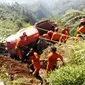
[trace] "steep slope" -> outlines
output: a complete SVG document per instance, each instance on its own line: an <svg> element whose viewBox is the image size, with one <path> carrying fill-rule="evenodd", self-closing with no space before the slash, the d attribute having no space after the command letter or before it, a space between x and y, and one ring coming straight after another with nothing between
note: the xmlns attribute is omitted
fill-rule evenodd
<svg viewBox="0 0 85 85"><path fill-rule="evenodd" d="M22 62L22 64L18 61L17 61L10 59L10 57L2 55L0 55L0 80L4 82L6 85L9 85L7 83L9 82L7 81L11 81L9 83L11 83L11 85L14 85L15 81L16 81L17 84L22 83L23 85L27 84L25 85L32 85L30 84L34 85L38 85L40 82L41 81L33 77L31 73L29 72L29 68L27 64L23 64Z"/></svg>

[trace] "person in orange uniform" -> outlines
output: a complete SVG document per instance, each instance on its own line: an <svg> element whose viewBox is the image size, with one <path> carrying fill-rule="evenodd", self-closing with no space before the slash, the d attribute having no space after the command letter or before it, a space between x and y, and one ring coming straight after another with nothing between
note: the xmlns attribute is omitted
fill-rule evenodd
<svg viewBox="0 0 85 85"><path fill-rule="evenodd" d="M26 32L23 32L23 33L18 40L18 43L16 43L20 46L24 46L27 42L26 43L27 39L26 41L27 37L27 36Z"/></svg>
<svg viewBox="0 0 85 85"><path fill-rule="evenodd" d="M22 60L23 63L25 59L25 56L23 56L22 51L22 47L24 46L27 36L26 31L25 33L24 31L22 36L19 36L21 37L17 39L17 42L15 48L17 52L17 56L19 56L19 59Z"/></svg>
<svg viewBox="0 0 85 85"><path fill-rule="evenodd" d="M68 35L62 34L59 41L65 43L67 40L68 39Z"/></svg>
<svg viewBox="0 0 85 85"><path fill-rule="evenodd" d="M71 27L67 26L66 27L62 29L62 34L64 34L69 36L70 35L69 30L69 28Z"/></svg>
<svg viewBox="0 0 85 85"><path fill-rule="evenodd" d="M58 41L60 40L61 34L57 32L54 32L52 36L51 40Z"/></svg>
<svg viewBox="0 0 85 85"><path fill-rule="evenodd" d="M51 39L53 32L51 29L50 31L49 31L45 34L44 34L41 36L49 40Z"/></svg>
<svg viewBox="0 0 85 85"><path fill-rule="evenodd" d="M83 39L82 33L83 34L85 34L85 18L81 18L79 26L78 26L76 31L77 35L76 34L77 40L80 40L82 38Z"/></svg>
<svg viewBox="0 0 85 85"><path fill-rule="evenodd" d="M37 77L39 76L40 65L40 61L38 53L34 52L34 51L31 47L31 49L27 54L27 56L31 59L32 65L31 66L33 67L30 67L34 76Z"/></svg>
<svg viewBox="0 0 85 85"><path fill-rule="evenodd" d="M56 26L55 31L52 35L51 40L58 41L60 40L61 35L62 34L58 33L58 26L57 28Z"/></svg>
<svg viewBox="0 0 85 85"><path fill-rule="evenodd" d="M10 57L16 60L22 60L22 54L20 48L19 48L17 40L16 40L12 42L12 46L13 48L8 47L10 48L8 48L10 55ZM10 42L8 42L9 44L10 47Z"/></svg>
<svg viewBox="0 0 85 85"><path fill-rule="evenodd" d="M62 34L60 39L60 43L61 42L65 43L69 37L70 33L69 30L70 28L71 27L67 26L66 27L62 29Z"/></svg>
<svg viewBox="0 0 85 85"><path fill-rule="evenodd" d="M56 67L56 63L58 58L60 58L64 65L63 58L60 54L56 52L56 47L51 47L51 51L49 55L48 56L47 64L46 71L47 73L55 69Z"/></svg>

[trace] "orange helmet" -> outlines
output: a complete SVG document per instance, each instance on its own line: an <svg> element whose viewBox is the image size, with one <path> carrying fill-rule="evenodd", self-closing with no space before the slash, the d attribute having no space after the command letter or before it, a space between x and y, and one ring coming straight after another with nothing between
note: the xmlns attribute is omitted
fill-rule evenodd
<svg viewBox="0 0 85 85"><path fill-rule="evenodd" d="M53 31L51 30L47 32L47 34L52 35L53 33Z"/></svg>
<svg viewBox="0 0 85 85"><path fill-rule="evenodd" d="M85 22L85 18L81 18L80 22Z"/></svg>

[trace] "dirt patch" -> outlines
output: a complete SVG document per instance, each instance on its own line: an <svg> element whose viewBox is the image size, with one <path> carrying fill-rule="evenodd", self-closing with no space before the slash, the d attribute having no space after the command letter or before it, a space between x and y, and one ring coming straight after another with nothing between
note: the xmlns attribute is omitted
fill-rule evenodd
<svg viewBox="0 0 85 85"><path fill-rule="evenodd" d="M30 72L27 64L23 64L18 61L16 61L12 59L11 58L6 56L0 55L0 73L3 72L4 67L5 68L8 74L8 76L10 80L14 80L20 78L25 78L28 80L24 82L28 84L26 85L37 85L41 82L39 80L32 76L32 74ZM24 83L23 85L25 85Z"/></svg>

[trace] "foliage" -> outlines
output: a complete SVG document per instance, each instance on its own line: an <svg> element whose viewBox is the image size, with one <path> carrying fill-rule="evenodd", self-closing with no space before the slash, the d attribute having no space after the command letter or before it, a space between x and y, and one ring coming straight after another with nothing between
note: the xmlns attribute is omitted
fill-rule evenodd
<svg viewBox="0 0 85 85"><path fill-rule="evenodd" d="M61 18L61 23L63 23L63 27L67 26L68 25L72 28L70 30L71 36L75 36L76 32L76 28L77 28L80 22L80 19L83 17L85 17L85 13L83 9L83 11L75 10L68 10Z"/></svg>
<svg viewBox="0 0 85 85"><path fill-rule="evenodd" d="M74 49L73 54L74 54L71 60L71 64L73 64L80 65L85 63L85 43L84 45L85 41L84 40L74 43L73 47L74 45Z"/></svg>
<svg viewBox="0 0 85 85"><path fill-rule="evenodd" d="M47 79L49 83L49 85L85 85L85 43L84 45L85 41L84 40L77 42L75 42L71 43L73 42L68 43L62 47L67 46L67 47L64 48L66 49L63 48L62 49L64 50L63 53L63 54L65 57L66 58L70 61L64 66L59 69L57 69L54 71L50 73L49 74ZM71 57L69 56L69 52L67 57L65 53L65 52L67 52L69 49L71 51L69 51L71 55L72 53ZM64 51L66 50L68 50L66 51Z"/></svg>
<svg viewBox="0 0 85 85"><path fill-rule="evenodd" d="M15 33L19 30L24 27L24 28L30 26L30 23L26 21L29 20L27 21L31 20L25 16L31 16L32 19L32 15L29 15L29 12L28 15L26 11L23 10L25 10L22 6L17 3L16 3L12 5L2 4L0 4L0 40L3 41L10 35Z"/></svg>
<svg viewBox="0 0 85 85"><path fill-rule="evenodd" d="M70 65L72 66L68 65L66 66L61 68L61 69L53 71L49 76L48 78L49 84L50 85L84 85L85 83L85 65L84 64L79 66L77 65Z"/></svg>

